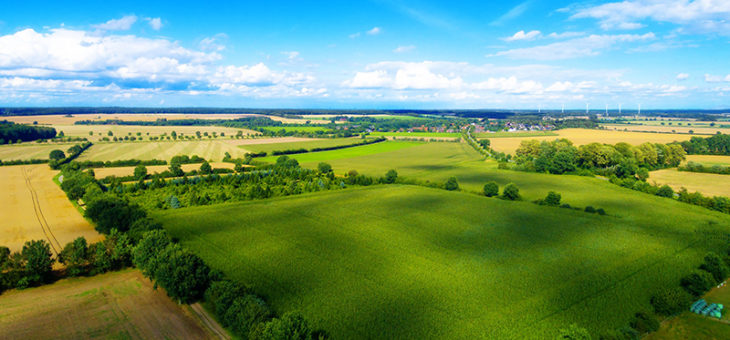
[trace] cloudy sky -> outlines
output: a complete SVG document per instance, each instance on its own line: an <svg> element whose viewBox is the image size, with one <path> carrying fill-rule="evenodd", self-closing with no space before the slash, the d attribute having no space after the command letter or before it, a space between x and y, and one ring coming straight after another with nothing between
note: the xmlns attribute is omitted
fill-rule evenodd
<svg viewBox="0 0 730 340"><path fill-rule="evenodd" d="M245 1L214 6L202 1L72 1L26 1L4 2L0 14L0 106L60 106L64 105L367 108L561 108L614 108L621 104L626 108L724 108L730 107L730 0L523 1L275 1Z"/></svg>

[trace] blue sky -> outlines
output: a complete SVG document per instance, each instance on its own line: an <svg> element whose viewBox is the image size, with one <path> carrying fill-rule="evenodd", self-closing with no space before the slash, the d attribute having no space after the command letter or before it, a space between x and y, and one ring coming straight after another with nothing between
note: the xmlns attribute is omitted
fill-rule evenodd
<svg viewBox="0 0 730 340"><path fill-rule="evenodd" d="M242 2L212 5L198 1L149 1L97 2L19 1L3 4L0 13L0 106L57 106L70 105L267 107L312 108L561 108L616 108L620 103L625 108L725 108L730 107L730 1L721 0L532 1L401 1Z"/></svg>

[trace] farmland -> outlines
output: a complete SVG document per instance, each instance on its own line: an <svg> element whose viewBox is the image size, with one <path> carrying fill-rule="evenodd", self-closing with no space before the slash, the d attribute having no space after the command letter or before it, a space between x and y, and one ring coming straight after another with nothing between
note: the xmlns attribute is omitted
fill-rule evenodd
<svg viewBox="0 0 730 340"><path fill-rule="evenodd" d="M110 273L88 278L65 279L50 285L25 290L4 292L0 297L0 333L4 339L47 339L52 338L63 339L102 338L135 339L170 338L207 339L213 338L188 311L168 298L163 291L153 289L151 282L143 277L138 270L125 270L120 272Z"/></svg>
<svg viewBox="0 0 730 340"><path fill-rule="evenodd" d="M650 172L649 181L668 185L677 191L683 187L692 192L699 192L709 196L730 196L730 185L726 185L730 180L730 175L681 171L674 169L663 169Z"/></svg>
<svg viewBox="0 0 730 340"><path fill-rule="evenodd" d="M177 155L197 155L206 159L216 161L222 160L226 152L230 153L232 157L236 158L245 156L246 150L239 148L232 144L222 141L207 141L205 141L146 142L112 143L101 143L95 144L81 155L78 160L111 161L129 159L138 159L142 160L157 159L168 160Z"/></svg>
<svg viewBox="0 0 730 340"><path fill-rule="evenodd" d="M276 310L300 309L318 326L326 328L335 338L400 338L404 337L479 338L545 338L554 336L557 328L574 321L596 332L623 326L635 310L647 308L652 292L686 273L709 246L709 239L693 231L700 227L710 235L723 229L707 221L727 223L730 218L706 210L625 190L595 180L592 194L606 201L634 206L651 206L663 212L642 216L639 211L627 212L609 211L610 216L589 215L582 212L486 198L468 194L409 186L379 187L313 194L258 202L238 203L161 212L156 216L170 232L216 268L264 293Z"/></svg>
<svg viewBox="0 0 730 340"><path fill-rule="evenodd" d="M287 132L293 131L300 132L312 132L327 131L328 129L324 127L318 126L298 126L290 127L264 126L266 127L261 127L262 129L274 132L277 132L283 130Z"/></svg>
<svg viewBox="0 0 730 340"><path fill-rule="evenodd" d="M0 145L0 160L18 160L41 159L48 159L50 151L57 149L64 151L75 144L59 143L46 144L24 143L21 144L13 145Z"/></svg>
<svg viewBox="0 0 730 340"><path fill-rule="evenodd" d="M719 132L727 134L730 133L730 128L703 126L696 126L693 124L689 126L679 126L673 125L669 126L665 125L640 125L630 124L632 125L624 124L602 124L606 129L621 131L653 132L664 133L675 133L705 135L712 135Z"/></svg>
<svg viewBox="0 0 730 340"><path fill-rule="evenodd" d="M9 247L13 251L21 250L23 243L30 240L42 239L52 244L53 249L58 251L67 243L82 235L90 242L101 240L102 236L95 231L92 225L83 218L68 199L63 191L52 181L57 172L49 169L48 165L40 164L38 165L28 165L6 166L0 167L0 177L4 194L0 196L0 204L3 220L0 230L0 245Z"/></svg>
<svg viewBox="0 0 730 340"><path fill-rule="evenodd" d="M288 155L291 158L297 159L300 163L305 162L316 162L329 161L339 159L344 159L354 157L379 154L407 148L418 145L423 143L416 142L388 141L367 145L341 149L328 151L314 152L300 154ZM280 156L269 156L259 159L268 162L274 162Z"/></svg>
<svg viewBox="0 0 730 340"><path fill-rule="evenodd" d="M730 325L727 324L730 320L730 315L726 314L723 315L721 321L708 317L698 315L688 311L684 311L680 316L666 321L662 323L661 328L657 332L646 337L647 340L662 339L687 339L691 338L714 339L720 340L727 339L730 335ZM730 288L726 285L719 288L714 288L702 297L712 303L719 303L729 307L730 303Z"/></svg>
<svg viewBox="0 0 730 340"><path fill-rule="evenodd" d="M211 139L204 135L212 136L215 132L219 138L227 139L241 131L245 135L254 135L259 133L251 130L211 126L142 126L120 125L53 125L60 134L61 131L67 136L88 138L91 142L98 141L104 137L111 138L115 137L122 138L125 136L148 139L155 136L169 136L174 130L178 135L196 137L197 132L203 135L202 139ZM113 136L107 135L110 131ZM226 136L220 137L224 134Z"/></svg>
<svg viewBox="0 0 730 340"><path fill-rule="evenodd" d="M128 167L120 167L98 168L94 169L95 177L99 179L109 176L115 176L120 177L133 175L135 167L133 165ZM146 166L147 172L149 174L161 173L169 169L169 165L157 165L155 166ZM209 164L214 168L222 168L233 169L234 165L233 163L214 162ZM182 164L181 167L183 171L187 172L199 169L201 164Z"/></svg>
<svg viewBox="0 0 730 340"><path fill-rule="evenodd" d="M241 146L243 148L252 152L265 152L269 153L275 150L287 150L304 148L305 149L320 148L337 146L348 145L361 142L363 141L358 138L338 138L336 139L320 139L298 140L293 142L261 144L253 144Z"/></svg>
<svg viewBox="0 0 730 340"><path fill-rule="evenodd" d="M686 162L692 161L693 162L702 164L706 166L720 165L723 166L730 166L730 156L706 155L686 155Z"/></svg>
<svg viewBox="0 0 730 340"><path fill-rule="evenodd" d="M398 137L421 138L457 138L461 136L461 134L457 132L452 133L442 132L373 132L369 135L380 137Z"/></svg>

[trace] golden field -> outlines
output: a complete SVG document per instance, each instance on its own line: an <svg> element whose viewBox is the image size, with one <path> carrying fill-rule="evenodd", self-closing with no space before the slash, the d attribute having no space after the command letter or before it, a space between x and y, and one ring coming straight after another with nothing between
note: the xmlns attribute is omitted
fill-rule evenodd
<svg viewBox="0 0 730 340"><path fill-rule="evenodd" d="M726 196L730 197L730 175L726 175L707 173L703 173L680 171L673 169L664 169L650 172L649 183L653 182L662 185L668 185L677 191L684 187L690 192L699 192L706 196Z"/></svg>

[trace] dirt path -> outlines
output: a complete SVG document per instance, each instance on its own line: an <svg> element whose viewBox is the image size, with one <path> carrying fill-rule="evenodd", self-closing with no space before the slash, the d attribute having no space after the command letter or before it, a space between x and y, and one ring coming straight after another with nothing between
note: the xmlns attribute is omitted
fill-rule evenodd
<svg viewBox="0 0 730 340"><path fill-rule="evenodd" d="M219 339L226 340L232 339L228 334L218 322L212 318L200 303L195 303L190 306L192 310L207 329L214 335Z"/></svg>
<svg viewBox="0 0 730 340"><path fill-rule="evenodd" d="M63 247L58 241L51 229L40 207L40 203L38 199L38 196L32 185L29 175L28 170L23 166L22 172L28 189L30 193L33 204L34 211L36 218L39 223L41 229L46 237L46 239L49 243L55 254L58 256Z"/></svg>

